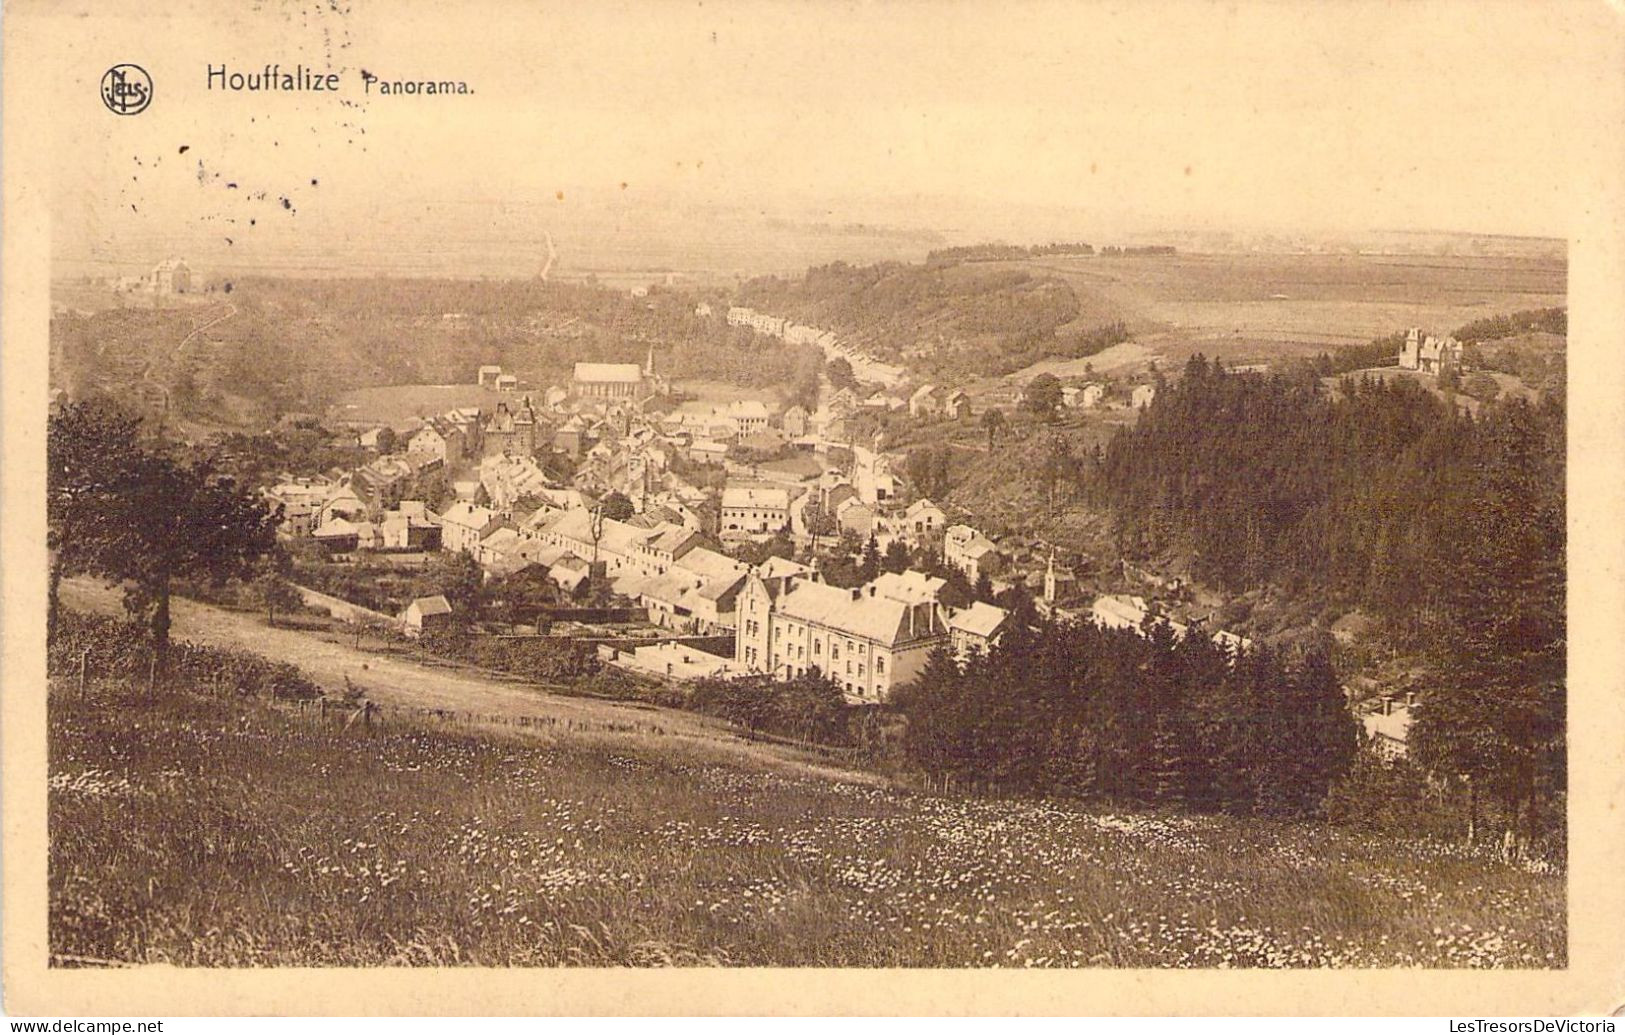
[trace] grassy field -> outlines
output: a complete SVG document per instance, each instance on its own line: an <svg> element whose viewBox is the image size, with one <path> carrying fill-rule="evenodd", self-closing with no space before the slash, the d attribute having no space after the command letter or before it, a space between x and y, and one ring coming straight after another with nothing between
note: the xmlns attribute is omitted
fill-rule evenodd
<svg viewBox="0 0 1625 1035"><path fill-rule="evenodd" d="M1566 263L1532 258L1375 255L1178 255L1174 256L1047 258L1002 264L1064 279L1081 302L1076 327L1100 324L1108 317L1126 319L1138 342L1165 365L1181 363L1196 351L1231 362L1259 362L1286 356L1310 355L1342 345L1359 344L1417 325L1444 334L1476 318L1566 304ZM1022 381L1040 370L1036 366L1013 376ZM1095 368L1105 370L1117 365L1109 356Z"/></svg>
<svg viewBox="0 0 1625 1035"><path fill-rule="evenodd" d="M94 683L87 697L57 686L50 697L50 947L58 962L119 961L192 965L741 965L1159 967L1565 966L1565 881L1432 843L1384 841L1310 825L1092 812L1068 805L926 796L719 757L700 744L625 737L612 743L558 733L524 739L387 722L372 731L243 701L170 695L148 704Z"/></svg>
<svg viewBox="0 0 1625 1035"><path fill-rule="evenodd" d="M499 399L515 403L523 396L499 396L493 389L470 383L442 385L399 385L365 388L344 393L333 405L330 415L337 420L398 425L408 424L415 418L433 416L454 408L467 407L493 408ZM471 365L470 376L475 371Z"/></svg>

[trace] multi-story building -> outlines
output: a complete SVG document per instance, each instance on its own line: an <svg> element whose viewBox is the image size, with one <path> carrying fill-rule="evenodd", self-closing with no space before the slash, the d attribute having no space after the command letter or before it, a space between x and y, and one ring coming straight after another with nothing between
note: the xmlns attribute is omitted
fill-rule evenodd
<svg viewBox="0 0 1625 1035"><path fill-rule="evenodd" d="M445 552L461 552L473 555L484 537L499 520L495 512L471 502L463 501L452 504L439 518L442 530L441 547Z"/></svg>
<svg viewBox="0 0 1625 1035"><path fill-rule="evenodd" d="M944 582L912 572L884 575L865 585L847 590L793 574L767 579L756 573L747 578L737 601L736 664L745 671L766 673L784 681L814 672L830 677L852 697L872 701L884 700L893 689L913 681L924 668L932 650L948 640L947 620L936 597Z"/></svg>
<svg viewBox="0 0 1625 1035"><path fill-rule="evenodd" d="M725 487L721 500L721 528L724 534L746 535L775 533L788 527L790 497L787 489L758 486Z"/></svg>
<svg viewBox="0 0 1625 1035"><path fill-rule="evenodd" d="M497 408L484 423L482 430L483 455L487 457L506 455L520 457L528 457L535 454L537 419L528 396L520 404L512 408L505 402L498 403Z"/></svg>
<svg viewBox="0 0 1625 1035"><path fill-rule="evenodd" d="M1408 330L1404 346L1399 356L1399 366L1403 368L1438 375L1448 367L1460 370L1465 346L1450 335L1443 338L1426 335L1418 328Z"/></svg>
<svg viewBox="0 0 1625 1035"><path fill-rule="evenodd" d="M961 524L948 527L944 537L943 557L944 563L962 572L969 581L974 583L985 574L990 578L999 573L1002 560L994 543L979 531L971 526Z"/></svg>

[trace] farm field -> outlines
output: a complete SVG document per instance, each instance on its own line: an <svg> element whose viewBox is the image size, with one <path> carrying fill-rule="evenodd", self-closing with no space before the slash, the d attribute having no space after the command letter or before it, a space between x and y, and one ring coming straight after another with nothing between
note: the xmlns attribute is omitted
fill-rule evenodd
<svg viewBox="0 0 1625 1035"><path fill-rule="evenodd" d="M431 385L427 384L372 387L349 391L338 397L329 413L334 420L395 425L404 425L416 418L437 415L453 408L468 407L493 408L498 400L510 397L498 395L493 389L470 383L461 384ZM513 402L523 398L521 393L510 396Z"/></svg>
<svg viewBox="0 0 1625 1035"><path fill-rule="evenodd" d="M1312 354L1342 345L1360 344L1414 325L1445 333L1472 320L1510 312L1565 305L1567 264L1554 260L1390 255L1180 255L1168 256L1049 258L999 264L1064 279L1081 300L1077 326L1098 321L1099 313L1123 312L1137 343L1166 363L1179 363L1198 351L1233 363ZM1011 376L1023 381L1040 371L1035 367Z"/></svg>
<svg viewBox="0 0 1625 1035"><path fill-rule="evenodd" d="M61 963L120 962L190 965L725 965L1097 967L1561 967L1566 964L1564 881L1435 843L1384 840L1313 825L1097 812L1066 804L931 796L763 768L748 760L632 740L608 744L561 734L521 740L388 722L370 731L248 701L169 694L141 703L112 683L83 696L57 685L50 700L51 951Z"/></svg>

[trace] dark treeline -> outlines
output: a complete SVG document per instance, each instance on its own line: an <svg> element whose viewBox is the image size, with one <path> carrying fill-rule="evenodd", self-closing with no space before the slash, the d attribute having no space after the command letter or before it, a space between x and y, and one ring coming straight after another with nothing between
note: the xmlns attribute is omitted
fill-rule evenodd
<svg viewBox="0 0 1625 1035"><path fill-rule="evenodd" d="M1511 337L1525 333L1542 332L1565 336L1567 332L1567 315L1564 306L1544 309L1523 311L1476 320L1463 325L1454 332L1454 337L1468 344Z"/></svg>
<svg viewBox="0 0 1625 1035"><path fill-rule="evenodd" d="M1334 780L1346 772L1357 751L1357 731L1326 655L1307 651L1289 658L1263 648L1232 657L1202 634L1177 637L1165 622L1148 626L1143 635L1082 622L1033 627L1018 622L990 654L973 656L961 667L939 651L917 682L895 692L894 705L908 719L901 746L909 763L929 774L1006 793L1036 793L1132 805L1280 816L1316 814Z"/></svg>
<svg viewBox="0 0 1625 1035"><path fill-rule="evenodd" d="M989 243L973 245L949 247L928 252L926 262L927 266L940 266L963 262L1014 260L1036 257L1071 255L1089 256L1094 254L1094 247L1084 242L1053 242L1048 244L1028 246Z"/></svg>
<svg viewBox="0 0 1625 1035"><path fill-rule="evenodd" d="M1333 351L1323 352L1306 362L1311 373L1320 377L1335 376L1370 368L1397 366L1399 355L1404 345L1405 334L1402 332L1376 339L1367 344L1341 347Z"/></svg>
<svg viewBox="0 0 1625 1035"><path fill-rule="evenodd" d="M1149 245L1147 246L1105 246L1100 251L1100 255L1111 257L1158 255L1171 255L1176 254L1177 250L1173 245Z"/></svg>
<svg viewBox="0 0 1625 1035"><path fill-rule="evenodd" d="M1476 420L1411 382L1345 379L1335 397L1322 392L1313 380L1231 374L1197 356L1187 365L1184 377L1164 391L1136 427L1116 436L1105 452L1096 487L1113 509L1120 540L1129 556L1183 555L1196 578L1234 592L1273 584L1289 589L1315 588L1342 602L1363 604L1383 614L1421 621L1438 608L1450 584L1461 575L1447 566L1448 548L1503 475L1516 474L1516 484L1501 486L1528 506L1562 514L1564 422L1559 404L1511 402L1483 408ZM1553 550L1515 563L1561 566L1561 535Z"/></svg>
<svg viewBox="0 0 1625 1035"><path fill-rule="evenodd" d="M1464 786L1476 809L1480 795L1489 795L1506 827L1533 837L1560 823L1565 767L1565 422L1561 402L1512 400L1482 407L1474 418L1413 383L1345 379L1335 397L1320 392L1314 380L1229 374L1196 356L1135 427L1114 437L1100 463L1095 488L1109 505L1129 556L1186 557L1194 577L1234 592L1268 585L1323 603L1363 607L1379 618L1383 641L1421 662L1423 696L1411 734L1413 756L1436 776Z"/></svg>

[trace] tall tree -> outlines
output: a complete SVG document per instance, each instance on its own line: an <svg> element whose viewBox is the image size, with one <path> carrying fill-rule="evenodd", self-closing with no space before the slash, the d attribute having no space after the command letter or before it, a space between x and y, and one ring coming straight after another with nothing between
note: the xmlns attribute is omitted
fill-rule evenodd
<svg viewBox="0 0 1625 1035"><path fill-rule="evenodd" d="M994 407L988 407L982 414L981 423L986 432L989 453L993 452L996 436L1005 428L1006 420L1002 411Z"/></svg>
<svg viewBox="0 0 1625 1035"><path fill-rule="evenodd" d="M261 571L252 584L254 597L266 611L268 625L275 626L275 616L278 611L289 612L300 606L303 601L298 591L283 572L270 568Z"/></svg>
<svg viewBox="0 0 1625 1035"><path fill-rule="evenodd" d="M859 568L859 574L862 581L867 582L876 577L880 571L881 559L877 539L872 533L864 546L861 562Z"/></svg>
<svg viewBox="0 0 1625 1035"><path fill-rule="evenodd" d="M843 357L839 357L828 362L825 368L825 375L832 387L837 390L856 387L857 383L851 363Z"/></svg>
<svg viewBox="0 0 1625 1035"><path fill-rule="evenodd" d="M624 521L634 515L635 509L633 502L625 495L617 491L612 491L602 499L602 513L607 520Z"/></svg>
<svg viewBox="0 0 1625 1035"><path fill-rule="evenodd" d="M122 494L131 490L130 480L141 452L138 442L141 420L106 399L67 403L49 419L47 438L47 543L49 558L47 631L55 631L61 580L67 575L96 571L99 561L98 550L113 547L122 518L119 503Z"/></svg>
<svg viewBox="0 0 1625 1035"><path fill-rule="evenodd" d="M901 573L909 567L911 556L906 544L900 540L893 540L888 545L881 559L880 565L883 571L894 573Z"/></svg>
<svg viewBox="0 0 1625 1035"><path fill-rule="evenodd" d="M169 643L171 589L175 579L205 579L216 583L247 576L275 546L275 531L281 515L228 479L218 479L208 462L186 463L155 453L142 453L132 459L128 478L114 501L115 522L102 525L94 534L92 571L107 579L125 582L125 607L130 614L147 622L159 672L162 668Z"/></svg>
<svg viewBox="0 0 1625 1035"><path fill-rule="evenodd" d="M1440 775L1464 778L1474 799L1481 791L1495 796L1525 836L1534 832L1538 802L1563 789L1565 775L1566 650L1563 492L1561 428L1545 424L1534 409L1519 402L1488 418L1473 491L1458 497L1452 518L1458 533L1442 545L1433 596L1437 603L1431 623L1431 671L1411 735L1417 759Z"/></svg>
<svg viewBox="0 0 1625 1035"><path fill-rule="evenodd" d="M1058 378L1049 373L1040 373L1027 384L1023 400L1024 407L1031 412L1047 418L1052 417L1062 398L1062 386Z"/></svg>

